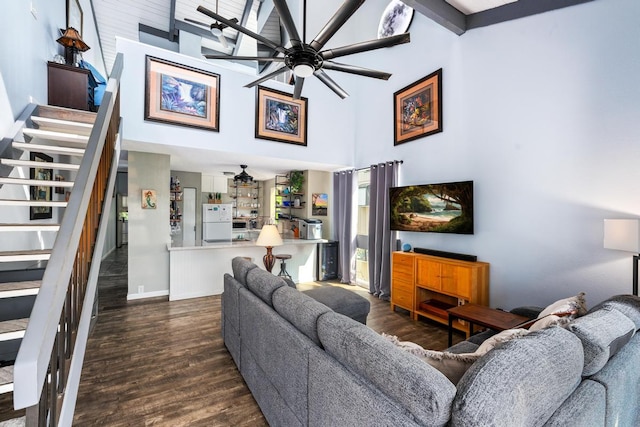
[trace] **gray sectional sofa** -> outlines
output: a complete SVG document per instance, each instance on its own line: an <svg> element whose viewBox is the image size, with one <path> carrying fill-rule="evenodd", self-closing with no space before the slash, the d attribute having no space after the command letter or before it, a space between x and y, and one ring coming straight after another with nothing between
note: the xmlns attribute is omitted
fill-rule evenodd
<svg viewBox="0 0 640 427"><path fill-rule="evenodd" d="M225 344L269 424L273 426L540 426L640 426L640 342L640 297L618 296L599 304L586 315L572 321L568 328L550 327L498 345L475 362L455 386L437 370L417 357L402 350L363 324L338 313L242 258L233 259L233 276L225 274L222 304L222 332Z"/></svg>

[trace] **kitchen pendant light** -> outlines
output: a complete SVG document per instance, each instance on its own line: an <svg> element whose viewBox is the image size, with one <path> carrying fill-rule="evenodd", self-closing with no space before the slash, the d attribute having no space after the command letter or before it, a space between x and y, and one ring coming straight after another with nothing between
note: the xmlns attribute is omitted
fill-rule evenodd
<svg viewBox="0 0 640 427"><path fill-rule="evenodd" d="M234 183L237 184L242 183L244 184L253 182L253 177L248 174L245 170L247 167L247 165L240 165L242 169L242 172L234 176Z"/></svg>

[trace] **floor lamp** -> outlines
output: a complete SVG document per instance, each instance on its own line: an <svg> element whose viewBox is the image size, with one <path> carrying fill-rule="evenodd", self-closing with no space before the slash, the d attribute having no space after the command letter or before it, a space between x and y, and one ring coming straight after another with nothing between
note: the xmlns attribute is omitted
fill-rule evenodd
<svg viewBox="0 0 640 427"><path fill-rule="evenodd" d="M267 252L263 259L264 266L268 272L271 272L275 262L275 257L272 252L272 247L282 245L283 241L276 226L272 224L263 225L255 245L266 247Z"/></svg>
<svg viewBox="0 0 640 427"><path fill-rule="evenodd" d="M638 296L638 265L640 258L640 220L636 219L604 219L604 248L636 253L633 257L633 283L632 294Z"/></svg>

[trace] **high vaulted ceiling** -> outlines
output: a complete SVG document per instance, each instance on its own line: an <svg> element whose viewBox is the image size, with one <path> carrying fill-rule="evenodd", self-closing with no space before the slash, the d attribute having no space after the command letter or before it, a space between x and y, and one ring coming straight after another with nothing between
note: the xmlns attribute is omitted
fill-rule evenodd
<svg viewBox="0 0 640 427"><path fill-rule="evenodd" d="M176 43L184 32L201 36L199 49L203 53L255 56L267 53L252 39L230 28L222 30L228 46L224 47L207 27L213 20L196 10L199 5L215 12L217 6L219 14L229 19L236 18L240 24L280 44L283 30L271 0L221 0L216 6L216 0L149 0L133 1L111 0L92 0L106 69L111 70L116 54L116 37L140 41L176 50ZM577 4L593 0L401 0L406 4L440 25L459 35L473 29ZM187 149L149 143L128 141L126 149L140 151L161 152L171 157L171 168L175 170L190 170L196 172L213 173L225 171L237 171L239 163L248 163L255 179L265 179L292 169L335 170L335 165L321 165L283 159L277 160L244 154ZM249 63L257 74L262 71L256 63ZM287 0L292 4L301 0ZM375 0L384 3L390 0ZM268 17L260 16L267 13Z"/></svg>
<svg viewBox="0 0 640 427"><path fill-rule="evenodd" d="M135 1L109 0L92 0L107 70L111 69L115 56L115 38L122 37L137 41L149 34L172 41L178 41L181 30L202 36L202 53L220 53L234 55L256 55L258 48L255 41L230 28L223 29L223 33L228 42L228 48L223 47L216 37L212 35L207 27L188 21L193 20L209 25L212 20L196 10L201 5L215 12L217 0L153 0ZM587 2L593 0L402 0L405 4L459 35L469 30L547 11ZM237 18L240 24L256 32L258 19L263 4L267 6L270 0L220 0L217 6L219 14L229 19ZM279 18L272 8L264 8L270 14L269 18L260 18L267 23L260 29L260 34L279 43Z"/></svg>

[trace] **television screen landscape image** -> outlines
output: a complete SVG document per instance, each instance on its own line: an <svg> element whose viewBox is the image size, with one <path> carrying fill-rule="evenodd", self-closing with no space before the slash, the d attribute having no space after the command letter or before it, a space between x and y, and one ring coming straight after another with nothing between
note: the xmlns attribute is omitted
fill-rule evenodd
<svg viewBox="0 0 640 427"><path fill-rule="evenodd" d="M390 229L398 231L429 232L465 234L474 234L473 207L473 181L393 187L389 189L390 201Z"/></svg>

